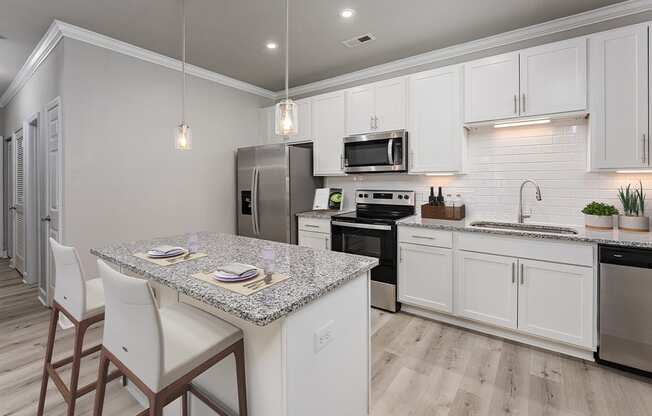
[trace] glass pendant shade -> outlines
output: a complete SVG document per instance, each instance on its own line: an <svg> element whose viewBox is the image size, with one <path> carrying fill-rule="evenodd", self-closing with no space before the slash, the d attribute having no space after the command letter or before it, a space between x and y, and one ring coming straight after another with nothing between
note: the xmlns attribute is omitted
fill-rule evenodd
<svg viewBox="0 0 652 416"><path fill-rule="evenodd" d="M178 150L192 150L192 131L190 127L186 124L182 122L175 130L175 148Z"/></svg>
<svg viewBox="0 0 652 416"><path fill-rule="evenodd" d="M276 104L275 119L275 132L277 135L288 136L292 136L298 134L298 105L292 99L285 99Z"/></svg>

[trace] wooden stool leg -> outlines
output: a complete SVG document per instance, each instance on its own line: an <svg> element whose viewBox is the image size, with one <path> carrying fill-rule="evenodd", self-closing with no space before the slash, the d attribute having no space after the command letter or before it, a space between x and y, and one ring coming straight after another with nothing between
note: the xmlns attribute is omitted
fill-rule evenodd
<svg viewBox="0 0 652 416"><path fill-rule="evenodd" d="M97 383L95 402L94 409L94 416L102 416L103 411L103 407L105 395L105 391L107 378L109 365L110 361L106 356L103 349L100 356L99 369Z"/></svg>
<svg viewBox="0 0 652 416"><path fill-rule="evenodd" d="M72 366L72 371L70 385L70 400L68 404L68 409L67 416L74 416L77 394L82 351L84 335L88 327L87 322L81 321L75 328L73 357Z"/></svg>
<svg viewBox="0 0 652 416"><path fill-rule="evenodd" d="M37 416L43 416L48 382L49 381L48 366L51 364L56 333L56 328L59 316L59 309L55 306L53 306L51 314L46 350L46 354L44 360L44 366L42 382L37 412Z"/></svg>
<svg viewBox="0 0 652 416"><path fill-rule="evenodd" d="M247 408L246 380L245 369L245 362L244 343L242 339L236 347L234 352L236 363L236 367L238 391L239 412L239 416L247 416L248 411Z"/></svg>
<svg viewBox="0 0 652 416"><path fill-rule="evenodd" d="M188 409L189 403L188 397L189 393L187 388L183 393L182 396L182 416L188 416L189 414L189 407Z"/></svg>
<svg viewBox="0 0 652 416"><path fill-rule="evenodd" d="M150 397L149 401L150 407L149 412L149 416L162 416L163 406L163 402L161 398L157 395L154 395Z"/></svg>

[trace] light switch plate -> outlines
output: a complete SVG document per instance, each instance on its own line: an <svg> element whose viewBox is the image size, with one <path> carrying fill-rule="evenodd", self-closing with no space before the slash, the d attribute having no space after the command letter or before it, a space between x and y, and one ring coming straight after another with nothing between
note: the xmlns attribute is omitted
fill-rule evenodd
<svg viewBox="0 0 652 416"><path fill-rule="evenodd" d="M330 321L323 326L315 331L314 336L314 343L315 353L318 353L330 343L333 341L334 337L333 331L333 327L334 321Z"/></svg>

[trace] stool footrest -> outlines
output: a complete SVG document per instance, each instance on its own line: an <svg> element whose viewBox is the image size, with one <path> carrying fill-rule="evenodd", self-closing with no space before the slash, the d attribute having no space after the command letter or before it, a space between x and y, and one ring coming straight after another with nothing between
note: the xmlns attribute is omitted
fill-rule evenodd
<svg viewBox="0 0 652 416"><path fill-rule="evenodd" d="M51 364L53 368L58 368L68 364L72 363L74 358L72 355L61 360L55 362ZM101 350L102 345L100 344L83 351L82 350L81 357L84 357L99 351Z"/></svg>

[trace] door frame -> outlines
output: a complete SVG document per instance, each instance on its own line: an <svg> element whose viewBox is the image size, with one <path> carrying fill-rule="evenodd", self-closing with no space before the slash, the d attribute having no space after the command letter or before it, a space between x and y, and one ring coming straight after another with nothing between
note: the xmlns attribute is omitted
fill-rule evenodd
<svg viewBox="0 0 652 416"><path fill-rule="evenodd" d="M8 258L8 210L8 201L9 191L7 175L8 171L8 155L10 147L11 138L0 135L0 141L2 144L2 167L0 174L2 177L2 206L0 207L0 211L2 214L2 248L0 251L0 257L4 258Z"/></svg>
<svg viewBox="0 0 652 416"><path fill-rule="evenodd" d="M39 244L40 240L38 231L40 222L38 200L38 140L42 136L41 125L41 112L36 112L27 118L23 123L24 151L24 195L25 213L24 217L25 221L25 269L24 282L29 285L37 285L40 261L39 252Z"/></svg>
<svg viewBox="0 0 652 416"><path fill-rule="evenodd" d="M16 141L16 137L19 132L22 132L23 138L23 153L24 151L24 126L22 125L18 128L12 130L11 139L12 142L11 151L12 166L11 167L13 171L11 177L11 204L10 227L12 248L11 253L12 255L10 259L9 266L17 270L18 271L16 264L16 245L17 241L16 215L16 196L17 188L16 183L17 179L16 170L17 169L16 162L16 154L17 150ZM25 181L25 171L24 160L23 163L23 188Z"/></svg>

